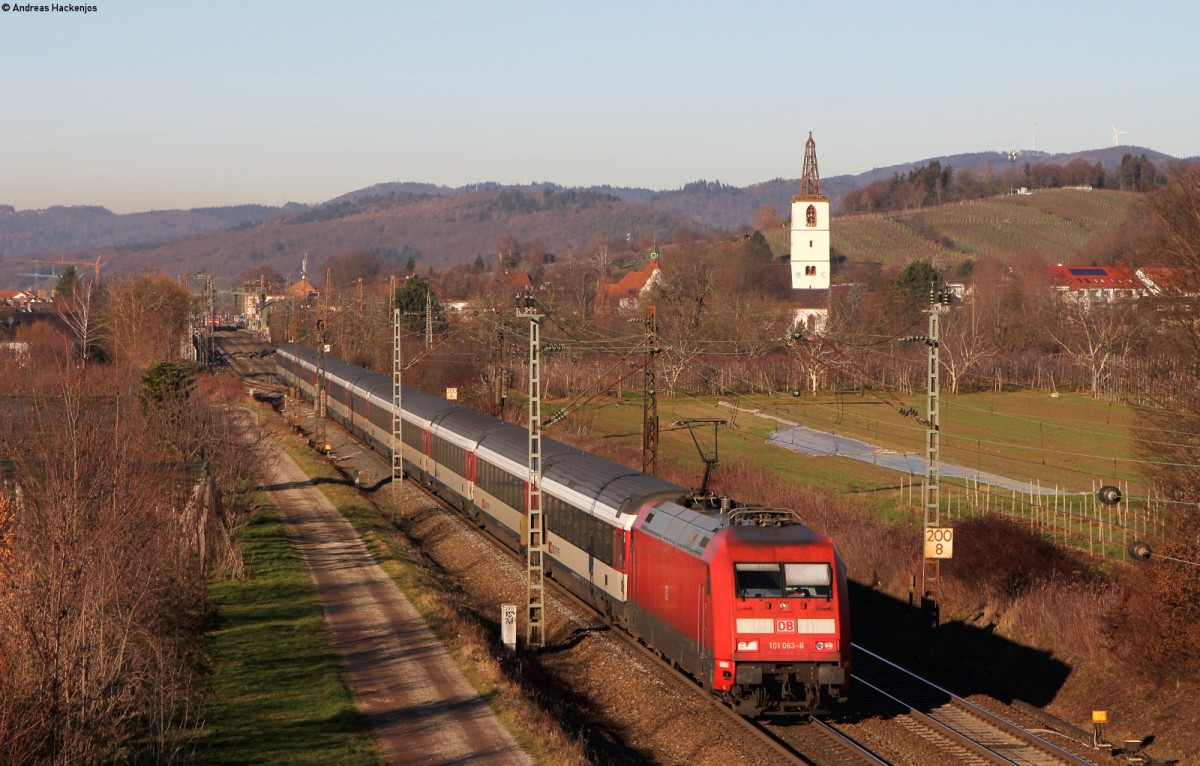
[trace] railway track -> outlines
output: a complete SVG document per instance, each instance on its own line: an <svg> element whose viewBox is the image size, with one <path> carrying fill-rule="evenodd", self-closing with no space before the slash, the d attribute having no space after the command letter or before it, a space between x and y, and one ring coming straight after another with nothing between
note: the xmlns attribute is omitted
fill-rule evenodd
<svg viewBox="0 0 1200 766"><path fill-rule="evenodd" d="M244 331L218 331L213 334L215 348L220 359L257 391L273 393L282 393L284 389L275 378L273 347L258 337Z"/></svg>
<svg viewBox="0 0 1200 766"><path fill-rule="evenodd" d="M900 722L964 764L1016 764L1022 766L1091 766L1091 762L1065 750L1006 720L919 677L860 646L854 645L854 679L856 689L869 688L879 695L898 717Z"/></svg>
<svg viewBox="0 0 1200 766"><path fill-rule="evenodd" d="M806 762L819 766L873 766L886 765L888 762L880 758L843 732L820 719L810 718L806 724L794 727L788 733L787 741L804 753Z"/></svg>

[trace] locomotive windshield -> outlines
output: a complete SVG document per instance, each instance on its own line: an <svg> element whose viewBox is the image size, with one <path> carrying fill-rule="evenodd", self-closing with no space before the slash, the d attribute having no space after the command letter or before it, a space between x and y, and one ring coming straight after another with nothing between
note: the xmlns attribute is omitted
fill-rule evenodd
<svg viewBox="0 0 1200 766"><path fill-rule="evenodd" d="M779 598L783 597L832 598L832 572L828 563L736 563L735 568L735 579L738 598Z"/></svg>

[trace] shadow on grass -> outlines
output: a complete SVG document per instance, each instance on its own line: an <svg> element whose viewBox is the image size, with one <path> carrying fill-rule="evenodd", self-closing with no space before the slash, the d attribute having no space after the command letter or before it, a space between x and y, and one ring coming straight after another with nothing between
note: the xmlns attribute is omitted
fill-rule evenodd
<svg viewBox="0 0 1200 766"><path fill-rule="evenodd" d="M928 619L918 607L856 583L851 583L852 625L855 642L959 695L986 694L1008 703L1019 700L1040 708L1052 701L1072 671L1071 666L1054 657L1050 652L1031 648L1006 639L990 631L957 622L949 622L931 629Z"/></svg>
<svg viewBox="0 0 1200 766"><path fill-rule="evenodd" d="M353 481L345 478L318 477L311 479L302 481L286 482L268 485L262 485L256 488L259 492L270 492L312 487L323 484L333 484L347 486L353 486Z"/></svg>
<svg viewBox="0 0 1200 766"><path fill-rule="evenodd" d="M311 579L285 530L271 510L263 510L254 517L243 534L243 549L249 574L246 580L215 582L209 592L218 615L208 637L213 660L211 695L205 713L205 728L197 749L202 762L210 764L282 763L295 764L378 764L374 745L368 737L366 719L354 709L351 694L341 674L338 657L328 637L321 608L314 595Z"/></svg>

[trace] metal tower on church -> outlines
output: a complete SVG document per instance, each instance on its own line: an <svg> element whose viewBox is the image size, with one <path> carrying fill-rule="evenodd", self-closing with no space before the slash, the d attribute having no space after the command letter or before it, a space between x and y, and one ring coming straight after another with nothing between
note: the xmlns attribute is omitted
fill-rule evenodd
<svg viewBox="0 0 1200 766"><path fill-rule="evenodd" d="M799 194L802 197L824 197L821 191L819 170L816 155L815 142L810 131L805 147L805 154Z"/></svg>

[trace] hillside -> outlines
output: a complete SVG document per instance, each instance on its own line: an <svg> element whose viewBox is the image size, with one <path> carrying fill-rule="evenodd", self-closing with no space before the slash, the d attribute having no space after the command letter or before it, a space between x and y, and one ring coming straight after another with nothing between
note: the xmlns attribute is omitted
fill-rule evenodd
<svg viewBox="0 0 1200 766"><path fill-rule="evenodd" d="M305 254L315 269L327 259L356 250L370 251L398 267L412 257L421 271L472 262L478 256L493 259L501 240L509 236L521 241L539 241L549 253L588 246L591 242L631 238L670 238L684 231L705 231L686 217L620 201L614 196L588 192L528 192L501 190L444 196L410 192L377 196L343 197L342 201L298 212L281 214L256 225L158 243L138 243L79 251L82 258L102 257L110 270L130 271L154 267L169 275L206 270L222 285L251 267L269 266L282 274L296 274ZM0 263L0 283L12 282L17 268Z"/></svg>
<svg viewBox="0 0 1200 766"><path fill-rule="evenodd" d="M950 276L964 261L988 257L1007 259L1028 252L1056 262L1090 262L1088 253L1134 213L1141 194L1100 190L1088 192L1064 189L1047 189L1027 195L1009 195L967 203L958 203L903 212L834 216L831 222L832 246L836 256L844 257L843 268L872 265L895 269L915 260L928 260ZM788 252L788 231L781 229L767 236L775 253Z"/></svg>
<svg viewBox="0 0 1200 766"><path fill-rule="evenodd" d="M514 187L487 182L455 188L416 182L383 183L352 191L318 205L246 205L117 215L99 206L80 206L18 211L0 204L0 286L27 286L30 280L16 275L33 270L28 264L5 264L6 260L36 258L90 259L102 254L111 269L124 270L157 266L168 272L205 269L220 277L230 277L251 267L267 265L287 275L307 251L318 265L327 256L362 248L398 264L411 257L437 267L492 254L500 239L539 240L551 253L601 240L669 236L680 231L731 231L758 224L756 212L768 205L786 219L798 180L779 178L745 187L699 180L667 191L604 186L581 190L543 183ZM1107 191L1089 202L1069 202L1094 211L1077 215L1048 209L1046 218L1015 213L1001 217L991 204L1039 206L1068 198L1039 190L1036 196L1014 200L976 202L956 215L929 211L834 218L834 236L837 252L853 261L886 262L898 252L948 263L989 252L1031 249L1049 254L1077 252L1094 232L1093 219L1116 223L1128 213L1123 203L1102 203ZM997 178L1008 172L1007 155L996 151L945 156L821 180L836 213L840 200L852 191L935 162L958 173L971 169L977 176ZM1126 154L1143 155L1163 168L1174 159L1154 150L1121 146L1066 154L1022 153L1017 164L1066 164L1078 158L1114 171ZM1004 220L1045 228L1037 234L1003 234ZM786 235L772 238L776 252L787 252Z"/></svg>
<svg viewBox="0 0 1200 766"><path fill-rule="evenodd" d="M139 241L157 241L217 231L233 227L254 224L281 212L284 208L248 204L236 206L165 211L153 211L120 215L98 206L56 206L41 210L13 210L8 206L0 206L0 259L29 257L41 254L56 254Z"/></svg>

